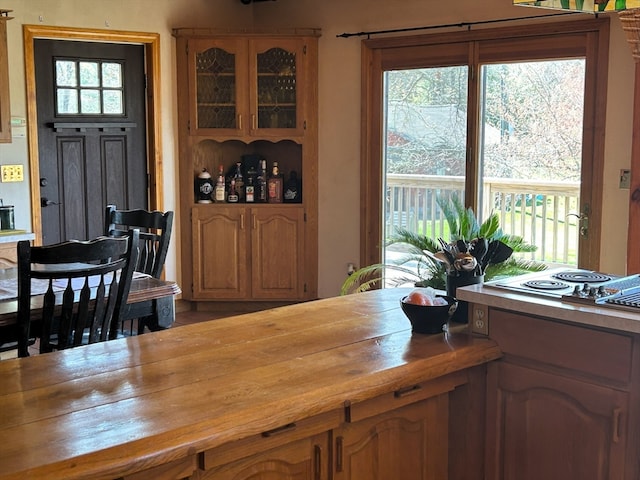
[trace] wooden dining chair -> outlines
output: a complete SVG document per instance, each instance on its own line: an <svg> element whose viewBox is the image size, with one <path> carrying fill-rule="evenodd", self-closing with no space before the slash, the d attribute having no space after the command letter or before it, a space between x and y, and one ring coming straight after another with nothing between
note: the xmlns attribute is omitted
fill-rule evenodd
<svg viewBox="0 0 640 480"><path fill-rule="evenodd" d="M29 356L28 349L29 337L36 336L39 340L39 353L44 353L107 340L115 338L125 309L134 269L138 259L139 231L131 230L126 238L114 238L102 237L89 241L70 241L48 246L32 247L28 241L18 242L18 356L23 357ZM36 303L38 297L32 298L32 280L43 282L42 305Z"/></svg>
<svg viewBox="0 0 640 480"><path fill-rule="evenodd" d="M118 210L115 205L107 205L105 213L105 235L115 237L127 236L130 228L140 229L140 254L136 270L156 278L161 277L168 250L172 232L173 212L149 211L141 209L129 210ZM149 330L159 330L171 325L174 314L174 305L172 300L165 303L157 301L142 302L134 307L130 308L126 314L126 319L137 320L137 333L142 334L146 326Z"/></svg>

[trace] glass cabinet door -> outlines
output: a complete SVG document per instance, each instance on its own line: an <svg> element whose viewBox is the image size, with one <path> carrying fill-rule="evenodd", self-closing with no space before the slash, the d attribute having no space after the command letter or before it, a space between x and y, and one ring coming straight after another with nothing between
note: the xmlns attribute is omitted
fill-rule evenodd
<svg viewBox="0 0 640 480"><path fill-rule="evenodd" d="M304 69L304 42L286 39L261 39L253 41L252 46L251 68L254 73L253 77L255 82L255 95L251 100L253 115L252 130L261 130L261 134L265 134L264 129L281 130L288 130L284 134L292 135L294 129L302 132L304 120L301 113L301 100L303 96L299 89L304 83L303 75Z"/></svg>
<svg viewBox="0 0 640 480"><path fill-rule="evenodd" d="M193 74L193 80L190 86L190 98L194 106L191 110L191 129L203 134L210 133L212 129L219 134L226 130L231 134L237 134L243 127L243 113L246 114L247 83L246 50L243 43L232 39L220 40L195 40L189 44L190 54L190 70Z"/></svg>

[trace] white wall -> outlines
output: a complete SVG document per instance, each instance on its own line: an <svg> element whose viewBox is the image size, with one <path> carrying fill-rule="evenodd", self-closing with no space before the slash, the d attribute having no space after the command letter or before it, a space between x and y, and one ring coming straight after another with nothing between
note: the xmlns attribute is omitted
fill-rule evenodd
<svg viewBox="0 0 640 480"><path fill-rule="evenodd" d="M255 4L256 18L273 26L295 25L321 27L319 96L320 100L320 145L319 188L321 195L319 208L320 262L319 294L324 297L337 294L346 273L346 263L359 261L359 221L360 209L358 184L359 170L360 114L360 38L336 38L341 33L466 23L552 13L547 10L511 6L509 0L439 2L424 0L387 1L383 0L277 0L277 6L271 2ZM605 153L603 227L600 270L611 273L625 274L628 201L629 191L619 189L619 170L630 166L633 105L634 63L616 14L611 15L610 55ZM431 33L456 29L425 31Z"/></svg>
<svg viewBox="0 0 640 480"><path fill-rule="evenodd" d="M318 27L323 30L320 42L319 101L319 180L320 192L319 217L319 296L324 297L336 295L346 275L347 262L358 263L360 206L359 187L360 136L360 38L336 38L344 32L417 27L527 16L536 12L526 8L510 6L509 0L461 0L455 3L429 0L282 0L261 2L246 7L238 0L64 0L5 0L0 7L14 10L8 29L12 115L26 117L22 24L33 24L149 32L157 32L161 35L162 112L165 209L176 209L176 157L177 153L174 43L170 29L177 27L293 27ZM613 273L624 273L626 260L627 204L628 190L618 189L619 169L629 168L630 160L634 64L618 20L613 14L612 25L607 118L603 240L601 270ZM17 206L16 228L30 228L28 180L17 186L0 183L0 198ZM0 164L20 163L27 166L28 157L26 141L17 137L11 145L0 145ZM167 263L167 277L173 279L178 278L179 266L175 252L179 246L175 241Z"/></svg>

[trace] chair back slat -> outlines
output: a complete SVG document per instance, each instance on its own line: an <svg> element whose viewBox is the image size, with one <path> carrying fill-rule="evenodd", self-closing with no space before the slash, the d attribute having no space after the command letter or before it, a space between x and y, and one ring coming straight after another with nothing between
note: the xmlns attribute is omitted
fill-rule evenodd
<svg viewBox="0 0 640 480"><path fill-rule="evenodd" d="M20 329L18 355L28 356L27 343L31 333L31 324L38 325L39 331L33 332L40 340L40 352L44 353L115 338L121 317L124 312L134 270L138 257L139 231L131 230L125 238L113 238L103 237L87 242L71 241L44 247L31 247L29 242L18 242L18 322ZM48 288L43 301L43 308L37 312L30 310L31 298L31 279L48 279Z"/></svg>
<svg viewBox="0 0 640 480"><path fill-rule="evenodd" d="M136 267L136 271L148 274L156 278L160 278L166 259L171 236L173 219L173 212L149 211L141 209L129 210L117 210L116 205L107 205L105 212L105 236L120 237L127 235L128 230L135 228L140 229L140 253Z"/></svg>

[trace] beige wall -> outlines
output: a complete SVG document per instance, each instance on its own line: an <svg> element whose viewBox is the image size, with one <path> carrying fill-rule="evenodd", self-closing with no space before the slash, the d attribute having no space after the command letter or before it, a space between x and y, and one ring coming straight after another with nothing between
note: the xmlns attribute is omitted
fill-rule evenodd
<svg viewBox="0 0 640 480"><path fill-rule="evenodd" d="M537 11L509 5L509 0L438 2L426 0L276 0L245 6L238 0L131 0L127 1L103 0L5 0L0 7L13 9L16 18L9 23L10 71L13 115L26 116L21 24L39 24L51 25L108 28L161 33L163 151L165 170L165 208L174 208L177 196L173 180L176 176L176 119L173 40L170 34L171 28L181 26L237 27L254 25L261 27L320 27L323 33L320 40L319 111L320 120L319 181L320 191L319 232L319 296L324 297L336 295L346 274L347 262L358 263L359 256L360 38L345 39L335 36L345 32L414 27L527 16ZM612 23L604 182L604 220L601 271L625 274L628 190L618 189L619 169L629 168L630 160L634 65L617 17L613 14ZM26 141L17 138L12 146L0 145L0 163L27 162ZM167 265L168 278L177 278L176 242ZM16 194L23 197L11 202L28 201L28 192Z"/></svg>

